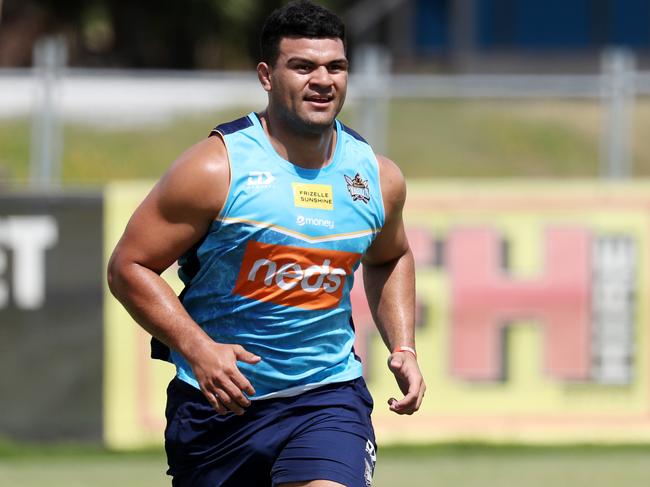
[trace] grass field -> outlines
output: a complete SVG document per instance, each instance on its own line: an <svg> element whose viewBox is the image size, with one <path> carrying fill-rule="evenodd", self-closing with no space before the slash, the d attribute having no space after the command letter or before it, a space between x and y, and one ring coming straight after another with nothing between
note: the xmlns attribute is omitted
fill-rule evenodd
<svg viewBox="0 0 650 487"><path fill-rule="evenodd" d="M393 447L380 450L374 481L376 487L406 486L415 487L512 487L516 486L537 487L646 487L650 484L650 446L567 447L494 446L478 445L439 445L424 447ZM171 485L165 474L165 459L162 452L114 453L91 450L64 450L26 451L0 454L0 485L16 487L116 487L150 487Z"/></svg>
<svg viewBox="0 0 650 487"><path fill-rule="evenodd" d="M516 177L596 177L599 170L600 133L603 124L601 107L596 101L520 101L496 100L474 101L448 100L416 100L391 103L387 152L409 177L455 178ZM210 116L187 117L146 127L129 125L105 128L76 124L66 124L64 132L63 182L68 185L97 185L112 179L157 178L184 149L204 136L215 123L234 119L250 109L242 108L216 113ZM0 120L0 182L19 187L28 180L29 171L30 120ZM634 173L639 176L650 175L650 139L645 135L650 128L650 102L641 100L636 104L634 129ZM342 119L354 127L356 114L352 111L342 113Z"/></svg>

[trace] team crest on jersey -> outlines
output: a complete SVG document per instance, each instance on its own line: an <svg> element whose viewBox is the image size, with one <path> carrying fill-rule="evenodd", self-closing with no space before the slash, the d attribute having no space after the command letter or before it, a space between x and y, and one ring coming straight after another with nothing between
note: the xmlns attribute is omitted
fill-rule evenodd
<svg viewBox="0 0 650 487"><path fill-rule="evenodd" d="M370 194L368 184L368 179L364 180L357 172L353 179L346 175L344 175L347 184L347 188L354 202L355 201L361 201L367 204L370 199Z"/></svg>

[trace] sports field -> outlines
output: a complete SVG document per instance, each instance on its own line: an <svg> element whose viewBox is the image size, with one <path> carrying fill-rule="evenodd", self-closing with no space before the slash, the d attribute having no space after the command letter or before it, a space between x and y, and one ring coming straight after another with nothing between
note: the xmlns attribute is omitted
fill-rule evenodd
<svg viewBox="0 0 650 487"><path fill-rule="evenodd" d="M392 105L388 154L398 162L408 177L460 178L489 177L595 177L598 173L599 135L602 125L602 114L596 102L513 102L488 100L480 102L442 101L400 102ZM650 446L590 447L543 447L464 445L442 445L416 448L380 448L374 486L512 487L522 485L528 487L650 487ZM156 178L183 149L204 135L215 122L231 119L243 113L241 109L202 117L184 118L147 127L118 127L106 128L66 124L63 169L64 185L100 185L113 179ZM142 487L170 485L162 452L115 453L83 448L3 448L0 443L0 486L97 487ZM20 188L28 178L30 124L28 120L0 120L0 182ZM639 101L636 112L634 164L636 176L650 176L650 138L644 135L650 128L650 102ZM349 113L344 117L354 127L354 115Z"/></svg>
<svg viewBox="0 0 650 487"><path fill-rule="evenodd" d="M512 487L516 486L537 487L647 487L650 483L650 446L578 447L536 447L469 445L442 445L429 447L387 448L380 452L374 482L375 487L407 486L416 487ZM161 452L117 453L63 449L56 450L25 451L0 455L0 485L16 487L116 487L150 487L170 485L169 479L164 475L165 459Z"/></svg>

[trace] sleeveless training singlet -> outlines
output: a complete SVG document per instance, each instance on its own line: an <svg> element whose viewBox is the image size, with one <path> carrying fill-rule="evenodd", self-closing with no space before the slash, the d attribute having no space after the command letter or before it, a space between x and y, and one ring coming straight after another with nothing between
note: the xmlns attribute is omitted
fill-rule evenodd
<svg viewBox="0 0 650 487"><path fill-rule="evenodd" d="M333 158L326 167L317 170L303 169L281 158L273 148L256 114L252 113L245 117L216 127L211 134L220 134L226 145L230 162L231 182L228 196L223 209L202 240L179 259L179 274L186 286L181 296L182 303L194 320L217 342L241 345L263 359L255 365L238 362L238 367L256 389L255 399L295 395L320 385L354 379L362 375L362 365L353 352L354 335L349 295L359 260L385 222L377 160L371 148L358 134L336 121L337 140ZM190 366L179 353L172 351L169 358L177 366L177 377L199 388Z"/></svg>

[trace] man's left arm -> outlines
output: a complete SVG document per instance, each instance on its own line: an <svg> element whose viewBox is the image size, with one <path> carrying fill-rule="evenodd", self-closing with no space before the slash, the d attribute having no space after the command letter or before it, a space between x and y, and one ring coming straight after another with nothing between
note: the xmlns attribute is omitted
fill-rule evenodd
<svg viewBox="0 0 650 487"><path fill-rule="evenodd" d="M414 318L415 310L415 283L414 262L403 225L402 212L406 195L405 181L398 167L389 159L378 155L381 179L381 187L385 211L385 224L363 258L364 285L369 305L375 322L384 342L391 352L388 361L389 368L394 375L404 397L399 400L392 398L388 399L389 408L399 414L411 414L419 409L426 387L415 354Z"/></svg>

